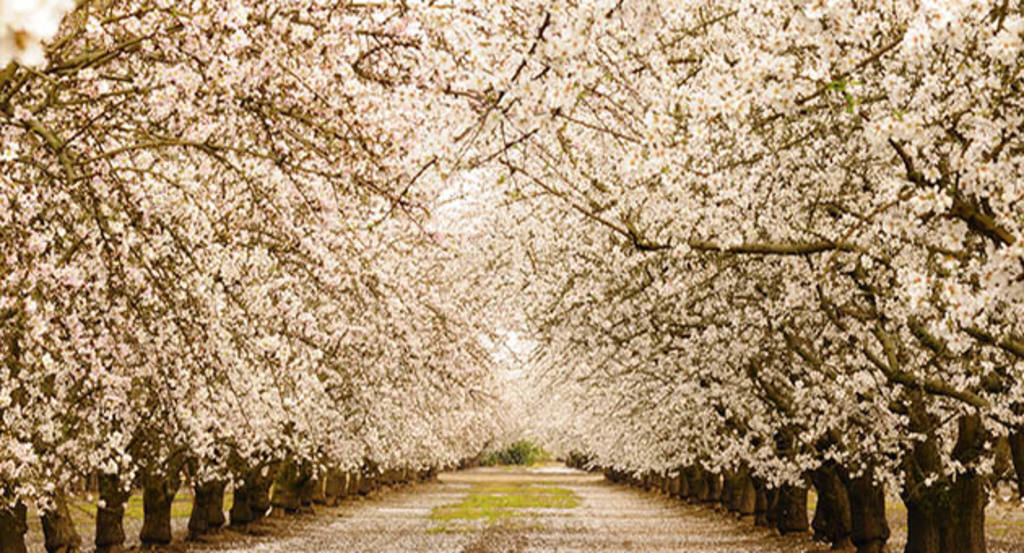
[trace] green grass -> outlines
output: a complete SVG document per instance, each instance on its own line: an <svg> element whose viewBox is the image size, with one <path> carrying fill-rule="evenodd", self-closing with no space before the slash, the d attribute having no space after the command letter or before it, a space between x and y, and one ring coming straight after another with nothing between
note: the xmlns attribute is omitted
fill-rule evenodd
<svg viewBox="0 0 1024 553"><path fill-rule="evenodd" d="M502 450L493 451L482 459L480 465L485 466L513 465L526 466L530 466L547 460L551 457L543 448L527 440L519 440L508 445Z"/></svg>
<svg viewBox="0 0 1024 553"><path fill-rule="evenodd" d="M431 520L443 523L439 526L428 530L429 533L471 531L476 530L475 526L452 524L458 522L483 522L487 526L517 524L513 519L532 516L528 509L570 509L579 505L579 498L575 493L568 489L532 484L488 483L474 485L469 494L459 502L435 507L430 516Z"/></svg>

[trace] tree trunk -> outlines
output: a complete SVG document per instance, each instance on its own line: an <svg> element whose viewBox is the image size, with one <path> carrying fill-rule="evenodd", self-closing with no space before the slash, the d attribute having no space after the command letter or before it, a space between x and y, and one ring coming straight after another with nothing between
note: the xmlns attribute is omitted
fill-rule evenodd
<svg viewBox="0 0 1024 553"><path fill-rule="evenodd" d="M679 482L678 497L681 499L686 500L690 497L691 491L687 474L687 470L683 469L679 474L678 478Z"/></svg>
<svg viewBox="0 0 1024 553"><path fill-rule="evenodd" d="M721 476L722 485L721 498L722 505L727 512L735 512L734 509L736 506L737 499L735 496L735 491L734 484L735 474L729 471L724 471Z"/></svg>
<svg viewBox="0 0 1024 553"><path fill-rule="evenodd" d="M311 475L294 462L288 461L282 466L275 482L271 503L275 512L281 512L289 514L294 514L300 512L302 508L302 492Z"/></svg>
<svg viewBox="0 0 1024 553"><path fill-rule="evenodd" d="M801 486L783 485L779 490L776 508L776 527L780 533L784 535L790 533L805 532L809 530L809 525L807 513L807 487Z"/></svg>
<svg viewBox="0 0 1024 553"><path fill-rule="evenodd" d="M345 474L337 469L332 469L327 472L324 488L324 495L327 504L331 506L337 506L344 497L346 484L345 479Z"/></svg>
<svg viewBox="0 0 1024 553"><path fill-rule="evenodd" d="M313 504L317 494L318 480L317 480L311 476L304 480L299 491L299 498L302 513L313 513Z"/></svg>
<svg viewBox="0 0 1024 553"><path fill-rule="evenodd" d="M940 512L938 507L942 502L940 497L942 493L932 488L919 490L910 497L904 500L907 511L907 542L904 553L946 553L941 548L943 542L946 541L942 535L944 531L943 525L944 513Z"/></svg>
<svg viewBox="0 0 1024 553"><path fill-rule="evenodd" d="M327 478L327 474L324 474L320 477L313 479L311 485L312 485L311 504L325 505L327 502L327 498L325 486Z"/></svg>
<svg viewBox="0 0 1024 553"><path fill-rule="evenodd" d="M770 488L766 490L766 514L765 516L768 528L777 528L779 518L778 515L778 507L780 495L780 488Z"/></svg>
<svg viewBox="0 0 1024 553"><path fill-rule="evenodd" d="M197 484L193 485L193 501L192 508L188 524L188 540L197 540L200 536L209 532L210 528L209 521L211 496L213 490L209 483Z"/></svg>
<svg viewBox="0 0 1024 553"><path fill-rule="evenodd" d="M745 469L741 469L732 477L732 502L730 506L730 510L742 518L749 517L755 514L757 496L749 471Z"/></svg>
<svg viewBox="0 0 1024 553"><path fill-rule="evenodd" d="M755 527L771 527L774 525L769 518L769 497L768 490L764 482L759 479L753 479L752 482L755 492L754 523Z"/></svg>
<svg viewBox="0 0 1024 553"><path fill-rule="evenodd" d="M208 505L207 523L209 531L223 527L226 522L226 518L224 512L224 498L226 482L214 482L210 484L210 494L208 498Z"/></svg>
<svg viewBox="0 0 1024 553"><path fill-rule="evenodd" d="M702 469L698 468L693 468L691 474L691 500L695 502L702 503L708 500L709 494L708 481L704 474Z"/></svg>
<svg viewBox="0 0 1024 553"><path fill-rule="evenodd" d="M1018 427L1009 436L1009 442L1012 462L1015 471L1018 495L1022 499L1024 499L1024 429Z"/></svg>
<svg viewBox="0 0 1024 553"><path fill-rule="evenodd" d="M906 553L985 553L984 512L987 496L984 479L969 468L952 482L942 478L928 487L924 485L925 479L937 473L942 466L935 437L930 436L916 445L914 453L907 460L907 476L904 500L907 507L908 533ZM979 415L963 415L958 422L958 437L951 457L968 467L983 452L986 435ZM912 428L930 420L918 403L912 411Z"/></svg>
<svg viewBox="0 0 1024 553"><path fill-rule="evenodd" d="M254 521L254 517L249 494L250 488L249 480L242 482L236 482L232 491L232 506L229 515L231 526L238 526L247 524Z"/></svg>
<svg viewBox="0 0 1024 553"><path fill-rule="evenodd" d="M359 488L359 494L364 496L368 495L377 488L377 479L376 474L365 473L360 475Z"/></svg>
<svg viewBox="0 0 1024 553"><path fill-rule="evenodd" d="M254 470L250 479L246 482L247 494L252 515L252 522L258 521L266 516L271 507L270 495L270 491L274 478L273 476L274 470L270 470L268 474L264 475L260 472Z"/></svg>
<svg viewBox="0 0 1024 553"><path fill-rule="evenodd" d="M721 474L709 472L706 473L708 493L706 501L710 503L719 503L722 499L722 481Z"/></svg>
<svg viewBox="0 0 1024 553"><path fill-rule="evenodd" d="M885 512L885 493L883 487L874 483L872 473L869 471L856 478L850 479L847 485L851 512L851 540L858 553L882 553L890 535L890 531Z"/></svg>
<svg viewBox="0 0 1024 553"><path fill-rule="evenodd" d="M0 553L27 553L27 549L25 539L25 535L27 531L27 509L24 504L18 503L12 508L6 508L0 511Z"/></svg>
<svg viewBox="0 0 1024 553"><path fill-rule="evenodd" d="M834 550L849 548L852 544L851 538L852 530L852 517L850 501L846 486L842 482L835 465L828 464L812 472L811 478L817 492L817 503L812 526L816 540L829 542Z"/></svg>
<svg viewBox="0 0 1024 553"><path fill-rule="evenodd" d="M985 515L984 511L988 500L985 479L971 471L961 475L950 485L948 494L949 502L947 539L942 550L966 553L985 553L986 547L984 528Z"/></svg>
<svg viewBox="0 0 1024 553"><path fill-rule="evenodd" d="M143 477L143 506L144 516L143 525L139 535L142 545L161 544L167 544L171 542L172 538L171 513L173 501L180 484L179 474L164 476L150 474Z"/></svg>
<svg viewBox="0 0 1024 553"><path fill-rule="evenodd" d="M42 528L44 535L46 553L73 553L79 551L81 546L81 540L69 511L65 496L61 494L56 497L54 509L43 513L41 517ZM7 551L0 546L0 551Z"/></svg>
<svg viewBox="0 0 1024 553"><path fill-rule="evenodd" d="M361 474L357 471L352 471L347 474L346 496L350 497L359 494L359 490L361 489Z"/></svg>
<svg viewBox="0 0 1024 553"><path fill-rule="evenodd" d="M99 478L99 497L103 506L97 508L95 540L96 553L117 553L123 550L125 536L123 525L124 508L128 495L121 487L120 479L118 475L101 474Z"/></svg>

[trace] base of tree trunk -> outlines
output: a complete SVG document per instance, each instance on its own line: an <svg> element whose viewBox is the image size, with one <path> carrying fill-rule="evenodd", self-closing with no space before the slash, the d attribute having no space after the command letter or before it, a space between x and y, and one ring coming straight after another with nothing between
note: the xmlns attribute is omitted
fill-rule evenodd
<svg viewBox="0 0 1024 553"><path fill-rule="evenodd" d="M145 476L143 487L143 507L144 515L143 526L139 537L143 545L169 544L172 539L171 512L174 498L180 483L177 475L169 477L154 476Z"/></svg>
<svg viewBox="0 0 1024 553"><path fill-rule="evenodd" d="M250 501L248 481L240 483L236 483L232 491L232 507L229 513L229 524L232 526L239 526L247 524L254 521L254 518Z"/></svg>
<svg viewBox="0 0 1024 553"><path fill-rule="evenodd" d="M1013 464L1016 476L1016 480L1018 491L1020 498L1024 499L1024 429L1017 429L1009 435L1008 439L1010 447L1012 464Z"/></svg>
<svg viewBox="0 0 1024 553"><path fill-rule="evenodd" d="M95 541L96 553L117 553L123 550L125 535L123 525L124 507L129 495L121 489L121 483L118 476L105 474L99 476L99 496L105 506L97 508Z"/></svg>
<svg viewBox="0 0 1024 553"><path fill-rule="evenodd" d="M755 492L754 523L755 527L772 527L773 525L769 517L769 499L768 490L763 481L755 479L752 481Z"/></svg>
<svg viewBox="0 0 1024 553"><path fill-rule="evenodd" d="M225 516L223 507L226 482L215 482L210 484L210 493L208 499L207 531L211 531L223 527L227 521Z"/></svg>
<svg viewBox="0 0 1024 553"><path fill-rule="evenodd" d="M42 514L41 520L44 537L46 553L75 553L80 551L82 540L78 533L67 505L66 499L63 495L59 495L55 498L53 510ZM8 551L0 546L0 551Z"/></svg>
<svg viewBox="0 0 1024 553"><path fill-rule="evenodd" d="M885 492L882 486L874 484L872 473L868 472L860 476L850 479L847 485L851 511L851 540L858 553L882 553L890 535L890 531L885 512Z"/></svg>
<svg viewBox="0 0 1024 553"><path fill-rule="evenodd" d="M807 513L807 488L802 486L783 485L779 490L775 511L776 515L776 527L779 532L784 535L792 533L806 532L810 529Z"/></svg>
<svg viewBox="0 0 1024 553"><path fill-rule="evenodd" d="M23 504L19 503L14 507L0 510L0 552L5 553L27 553L27 548L25 540L25 535L27 531L27 507Z"/></svg>
<svg viewBox="0 0 1024 553"><path fill-rule="evenodd" d="M815 539L832 544L832 549L848 548L853 545L851 539L852 529L852 517L850 500L847 488L840 477L838 468L833 465L825 465L812 473L811 478L817 492L818 498L812 525L814 532Z"/></svg>
<svg viewBox="0 0 1024 553"><path fill-rule="evenodd" d="M265 517L271 508L270 491L273 481L272 470L271 474L265 475L260 474L254 470L252 476L246 483L247 493L250 505L252 518L252 522L258 521Z"/></svg>

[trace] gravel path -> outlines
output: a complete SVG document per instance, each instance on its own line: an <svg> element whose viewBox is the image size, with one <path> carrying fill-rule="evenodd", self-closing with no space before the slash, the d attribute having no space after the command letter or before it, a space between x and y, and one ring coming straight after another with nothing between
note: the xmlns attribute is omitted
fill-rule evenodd
<svg viewBox="0 0 1024 553"><path fill-rule="evenodd" d="M608 483L599 475L557 467L537 469L479 469L441 475L439 481L394 491L363 501L357 501L335 509L324 509L320 514L295 520L290 527L272 537L237 536L221 543L193 546L193 551L311 553L391 552L396 553L431 552L476 553L588 552L795 553L826 549L809 542L806 537L780 537L753 528L749 522L736 522L723 514L673 501L658 495ZM478 520L437 521L430 518L435 507L457 505L483 490L502 490L525 486L531 489L569 491L579 505L568 508L516 508L514 515L491 524Z"/></svg>

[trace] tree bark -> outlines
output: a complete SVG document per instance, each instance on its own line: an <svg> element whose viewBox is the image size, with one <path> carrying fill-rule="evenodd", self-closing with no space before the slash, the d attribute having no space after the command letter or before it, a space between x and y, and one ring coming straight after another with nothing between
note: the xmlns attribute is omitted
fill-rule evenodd
<svg viewBox="0 0 1024 553"><path fill-rule="evenodd" d="M776 507L776 528L782 535L793 533L809 531L809 525L807 511L807 486L784 485L779 489Z"/></svg>
<svg viewBox="0 0 1024 553"><path fill-rule="evenodd" d="M326 499L326 503L331 506L337 506L345 496L346 487L345 474L339 470L333 469L327 473L324 489L324 494Z"/></svg>
<svg viewBox="0 0 1024 553"><path fill-rule="evenodd" d="M731 480L732 499L730 505L730 511L734 512L741 518L749 517L755 514L757 495L751 478L748 470L744 468L735 473Z"/></svg>
<svg viewBox="0 0 1024 553"><path fill-rule="evenodd" d="M305 479L300 488L299 493L301 512L306 513L313 513L313 505L317 494L318 480L311 476Z"/></svg>
<svg viewBox="0 0 1024 553"><path fill-rule="evenodd" d="M823 541L830 543L833 550L849 548L852 544L851 538L852 530L852 517L850 501L847 489L839 476L837 467L832 464L827 464L812 472L811 477L817 493L817 502L812 526L816 540Z"/></svg>
<svg viewBox="0 0 1024 553"><path fill-rule="evenodd" d="M56 497L53 511L45 511L41 516L42 529L44 534L44 545L47 553L74 553L80 550L82 540L78 533L70 514L65 496L61 494ZM0 551L4 551L1 547Z"/></svg>
<svg viewBox="0 0 1024 553"><path fill-rule="evenodd" d="M210 528L209 524L210 504L212 492L210 483L197 484L193 485L193 502L188 525L188 540L196 540L201 536L209 532Z"/></svg>
<svg viewBox="0 0 1024 553"><path fill-rule="evenodd" d="M707 475L708 496L706 501L710 503L720 503L722 500L722 475L718 473L713 473L708 470Z"/></svg>
<svg viewBox="0 0 1024 553"><path fill-rule="evenodd" d="M769 518L769 497L768 490L764 482L759 479L752 479L752 483L755 491L754 524L757 527L771 527L774 525Z"/></svg>
<svg viewBox="0 0 1024 553"><path fill-rule="evenodd" d="M261 472L256 470L252 471L252 478L246 482L247 492L248 497L252 514L252 523L263 519L271 508L270 491L273 482L276 469L272 469L265 475Z"/></svg>
<svg viewBox="0 0 1024 553"><path fill-rule="evenodd" d="M851 540L858 553L882 553L890 535L890 531L885 511L885 493L883 487L874 483L872 473L869 471L862 475L849 480L847 485L851 511Z"/></svg>
<svg viewBox="0 0 1024 553"><path fill-rule="evenodd" d="M780 493L780 488L768 488L766 491L766 512L765 516L768 528L777 528L779 518L778 515L778 508Z"/></svg>
<svg viewBox="0 0 1024 553"><path fill-rule="evenodd" d="M144 516L143 525L139 536L142 545L167 544L172 541L171 511L174 498L180 485L180 476L176 474L166 476L153 474L148 474L143 477L143 506Z"/></svg>
<svg viewBox="0 0 1024 553"><path fill-rule="evenodd" d="M0 511L0 553L27 553L27 548L25 540L25 535L27 531L27 508L23 503L18 503L12 508L6 508Z"/></svg>
<svg viewBox="0 0 1024 553"><path fill-rule="evenodd" d="M1022 499L1024 499L1024 429L1018 427L1008 437L1010 447L1012 463L1015 471L1018 495Z"/></svg>
<svg viewBox="0 0 1024 553"><path fill-rule="evenodd" d="M328 475L324 474L320 477L314 478L311 482L312 489L311 498L311 503L314 504L325 505L327 502L327 498L325 486Z"/></svg>
<svg viewBox="0 0 1024 553"><path fill-rule="evenodd" d="M680 488L680 477L677 473L669 479L668 494L672 498L678 497Z"/></svg>
<svg viewBox="0 0 1024 553"><path fill-rule="evenodd" d="M692 468L690 474L691 489L692 493L690 497L692 502L702 503L707 501L709 496L708 480L703 473L703 469L697 468Z"/></svg>
<svg viewBox="0 0 1024 553"><path fill-rule="evenodd" d="M303 493L312 476L311 471L305 469L295 462L289 461L282 466L275 482L274 491L271 501L272 506L275 511L281 511L288 514L294 514L303 510ZM307 497L307 501L311 501L311 497Z"/></svg>
<svg viewBox="0 0 1024 553"><path fill-rule="evenodd" d="M359 490L361 489L361 474L357 471L353 471L348 473L347 472L346 496L353 496L359 494Z"/></svg>
<svg viewBox="0 0 1024 553"><path fill-rule="evenodd" d="M232 505L229 516L231 526L239 526L247 524L254 521L254 517L249 494L250 488L250 484L248 478L243 482L236 482L232 491Z"/></svg>
<svg viewBox="0 0 1024 553"><path fill-rule="evenodd" d="M97 508L95 540L96 553L117 553L123 550L125 535L123 527L124 506L129 494L122 489L120 479L118 475L101 474L99 478L99 495L103 506Z"/></svg>
<svg viewBox="0 0 1024 553"><path fill-rule="evenodd" d="M226 483L222 481L220 482L214 482L210 484L210 493L207 506L208 510L207 519L208 531L223 527L226 522L223 505L224 505L224 498Z"/></svg>
<svg viewBox="0 0 1024 553"><path fill-rule="evenodd" d="M736 506L737 499L735 495L734 483L735 475L732 471L724 471L721 475L722 486L721 495L721 503L727 512L735 512L734 510Z"/></svg>
<svg viewBox="0 0 1024 553"><path fill-rule="evenodd" d="M906 553L986 553L984 530L984 508L987 501L987 492L983 478L976 474L970 465L983 452L986 435L979 415L971 414L960 417L958 424L958 437L951 457L969 468L953 480L941 479L929 485L924 484L927 478L940 472L941 459L936 438L932 434L916 445L913 454L906 459L907 480L903 496L907 507L908 533ZM911 408L911 426L915 430L931 420L919 403Z"/></svg>
<svg viewBox="0 0 1024 553"><path fill-rule="evenodd" d="M678 478L679 482L678 497L681 499L686 500L690 497L691 493L689 482L687 475L687 469L683 468L680 472Z"/></svg>

